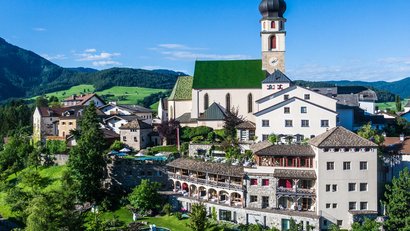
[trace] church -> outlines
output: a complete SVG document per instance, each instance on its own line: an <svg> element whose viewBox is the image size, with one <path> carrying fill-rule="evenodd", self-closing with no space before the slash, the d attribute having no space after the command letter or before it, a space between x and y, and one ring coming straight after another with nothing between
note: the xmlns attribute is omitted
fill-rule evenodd
<svg viewBox="0 0 410 231"><path fill-rule="evenodd" d="M263 0L258 7L262 17L260 21L261 53L261 59L255 60L196 61L193 77L181 77L177 82L168 101L168 107L169 119L174 119L180 122L182 126L207 126L216 129L222 129L224 118L229 110L238 110L238 114L246 120L248 130L238 136L243 140L251 140L255 136L257 141L262 141L267 139L269 135L274 134L284 137L292 136L297 141L314 137L337 125L336 99L296 85L286 75L285 55L286 51L286 24L287 20L284 16L286 9L286 4L284 0Z"/></svg>

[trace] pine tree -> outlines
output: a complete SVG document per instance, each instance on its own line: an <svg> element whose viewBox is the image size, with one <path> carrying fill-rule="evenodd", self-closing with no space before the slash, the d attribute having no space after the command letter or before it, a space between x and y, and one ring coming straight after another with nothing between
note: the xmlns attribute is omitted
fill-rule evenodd
<svg viewBox="0 0 410 231"><path fill-rule="evenodd" d="M208 224L206 208L203 204L193 204L192 207L192 211L190 215L190 221L188 225L189 228L194 231L205 231L208 226Z"/></svg>
<svg viewBox="0 0 410 231"><path fill-rule="evenodd" d="M95 107L92 102L88 107L86 107L82 118L80 124L79 138L76 146L71 149L68 165L70 175L73 179L73 188L77 197L80 202L96 202L102 194L102 182L104 178L105 169L106 165L103 154L105 144L102 131L101 131Z"/></svg>
<svg viewBox="0 0 410 231"><path fill-rule="evenodd" d="M409 171L406 167L400 174L399 178L394 178L391 185L386 185L386 189L385 196L387 200L386 204L388 219L384 225L387 230L395 230L400 231L409 230L405 228L410 226L410 175Z"/></svg>
<svg viewBox="0 0 410 231"><path fill-rule="evenodd" d="M395 102L396 104L396 108L397 112L401 112L402 110L402 104L400 96L397 95L396 98Z"/></svg>

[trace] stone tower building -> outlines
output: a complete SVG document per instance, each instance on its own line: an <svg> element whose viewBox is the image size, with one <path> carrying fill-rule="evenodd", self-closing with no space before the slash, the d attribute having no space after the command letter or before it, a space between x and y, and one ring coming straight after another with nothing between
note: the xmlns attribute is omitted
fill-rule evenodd
<svg viewBox="0 0 410 231"><path fill-rule="evenodd" d="M285 0L262 0L259 6L259 10L262 15L261 24L262 57L262 69L266 71L270 74L273 74L275 70L279 70L285 74L285 53L286 49L285 44L286 35L285 26L286 20L283 16L286 10L286 5Z"/></svg>

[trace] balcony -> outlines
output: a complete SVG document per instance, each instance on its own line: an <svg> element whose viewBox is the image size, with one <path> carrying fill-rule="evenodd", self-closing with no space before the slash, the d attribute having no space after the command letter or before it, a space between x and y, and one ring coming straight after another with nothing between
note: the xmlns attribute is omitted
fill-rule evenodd
<svg viewBox="0 0 410 231"><path fill-rule="evenodd" d="M172 172L168 172L168 174L169 178L173 178L173 179L185 181L191 183L213 187L221 188L223 189L232 190L243 191L244 189L242 185L233 183L231 182L223 182L206 179L195 177L177 174Z"/></svg>
<svg viewBox="0 0 410 231"><path fill-rule="evenodd" d="M312 197L316 197L315 189L295 188L289 188L281 187L277 187L277 195L290 196L299 196Z"/></svg>

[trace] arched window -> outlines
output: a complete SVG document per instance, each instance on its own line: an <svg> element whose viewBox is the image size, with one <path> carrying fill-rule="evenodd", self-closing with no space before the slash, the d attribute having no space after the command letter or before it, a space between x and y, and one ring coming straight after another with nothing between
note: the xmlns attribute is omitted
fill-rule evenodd
<svg viewBox="0 0 410 231"><path fill-rule="evenodd" d="M229 93L226 95L226 110L229 111L231 110L231 97Z"/></svg>
<svg viewBox="0 0 410 231"><path fill-rule="evenodd" d="M209 95L206 93L204 96L204 110L207 110L209 107Z"/></svg>
<svg viewBox="0 0 410 231"><path fill-rule="evenodd" d="M284 26L283 21L280 21L280 30L281 30L285 29L283 28Z"/></svg>
<svg viewBox="0 0 410 231"><path fill-rule="evenodd" d="M251 93L249 93L248 98L248 113L252 113L253 111L253 98Z"/></svg>
<svg viewBox="0 0 410 231"><path fill-rule="evenodd" d="M277 45L275 44L277 44L276 40L276 36L274 35L270 37L270 49L273 50L271 49L276 49Z"/></svg>
<svg viewBox="0 0 410 231"><path fill-rule="evenodd" d="M277 22L273 21L271 23L271 28L274 29L276 28L276 23Z"/></svg>
<svg viewBox="0 0 410 231"><path fill-rule="evenodd" d="M170 119L174 119L174 115L173 106L170 106Z"/></svg>

